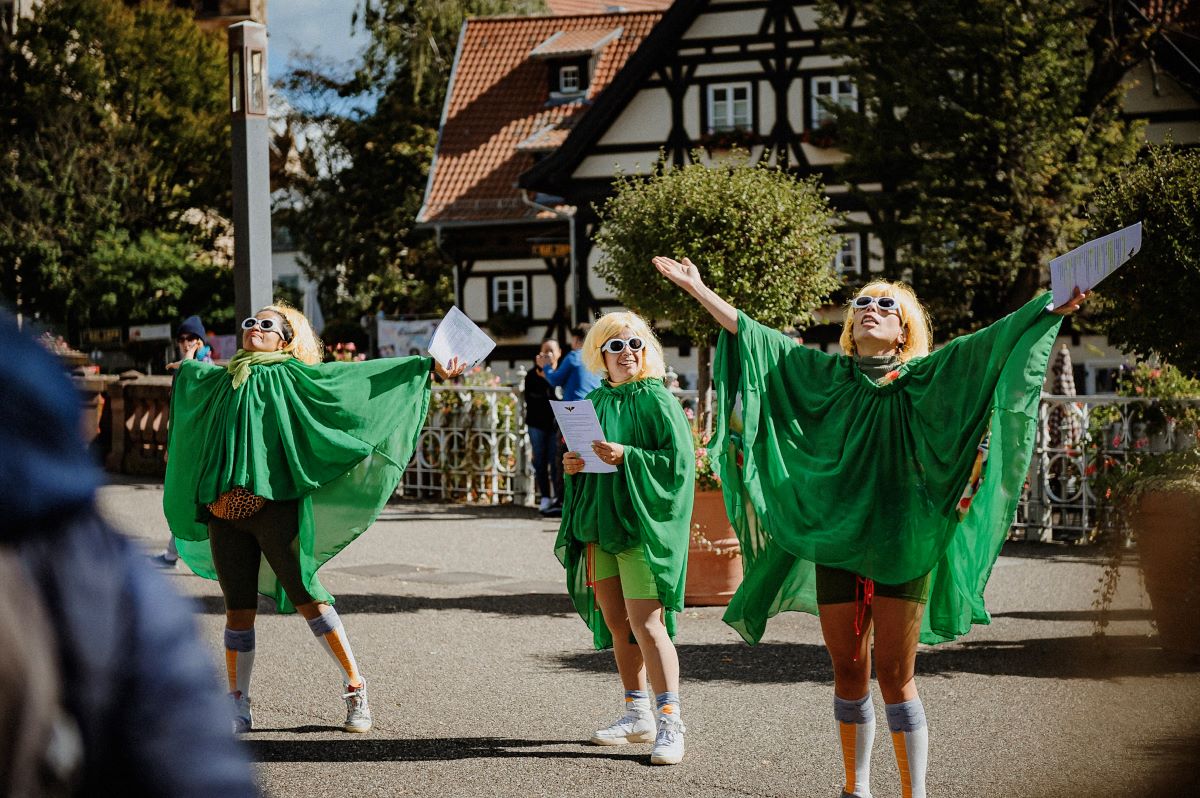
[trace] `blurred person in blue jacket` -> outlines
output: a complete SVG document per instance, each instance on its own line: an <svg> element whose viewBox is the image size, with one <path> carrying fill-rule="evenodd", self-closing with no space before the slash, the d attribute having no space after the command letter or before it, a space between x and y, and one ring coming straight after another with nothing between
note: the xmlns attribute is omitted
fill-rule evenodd
<svg viewBox="0 0 1200 798"><path fill-rule="evenodd" d="M229 721L209 655L198 641L190 608L147 563L134 544L99 517L94 494L102 478L78 435L81 402L57 360L18 328L12 316L0 310L0 477L0 546L22 569L31 605L38 604L51 634L59 678L58 699L66 721L51 723L42 755L46 769L78 795L256 796L248 759L231 735ZM0 741L30 739L19 729L7 736L3 727L40 720L6 714L0 721ZM9 679L1 683L5 690L34 690ZM53 705L53 696L39 706ZM0 778L0 793L8 790Z"/></svg>

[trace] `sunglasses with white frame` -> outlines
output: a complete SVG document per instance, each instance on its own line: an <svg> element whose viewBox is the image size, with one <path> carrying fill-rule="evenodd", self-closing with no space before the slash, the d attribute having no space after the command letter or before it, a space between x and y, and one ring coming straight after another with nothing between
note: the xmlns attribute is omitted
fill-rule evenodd
<svg viewBox="0 0 1200 798"><path fill-rule="evenodd" d="M863 310L870 307L873 303L880 311L894 311L899 309L899 302L896 298L889 296L877 296L861 295L854 298L851 303L851 307L855 310Z"/></svg>
<svg viewBox="0 0 1200 798"><path fill-rule="evenodd" d="M632 337L627 339L617 338L610 339L602 344L600 348L602 352L617 354L621 353L627 346L631 352L639 352L645 345L642 339L637 337Z"/></svg>
<svg viewBox="0 0 1200 798"><path fill-rule="evenodd" d="M256 317L247 317L241 324L242 330L253 330L256 326L264 332L275 332L282 338L287 341L289 337L285 327L282 322L272 318L260 319Z"/></svg>

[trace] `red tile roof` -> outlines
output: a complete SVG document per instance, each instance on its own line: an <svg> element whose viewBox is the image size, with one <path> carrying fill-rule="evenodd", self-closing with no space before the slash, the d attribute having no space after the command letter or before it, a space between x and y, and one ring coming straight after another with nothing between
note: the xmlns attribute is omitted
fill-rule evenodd
<svg viewBox="0 0 1200 798"><path fill-rule="evenodd" d="M655 11L619 14L520 18L479 18L469 20L464 27L444 111L444 119L426 196L418 221L424 223L448 223L541 218L523 202L516 179L534 163L534 153L555 149L662 16ZM621 34L601 48L586 95L575 101L549 104L549 77L546 62L530 56L531 51L559 31L573 37L578 30L591 35L620 28Z"/></svg>
<svg viewBox="0 0 1200 798"><path fill-rule="evenodd" d="M622 7L626 12L647 11L664 11L672 5L673 0L546 0L552 14L556 15L609 14L612 7Z"/></svg>

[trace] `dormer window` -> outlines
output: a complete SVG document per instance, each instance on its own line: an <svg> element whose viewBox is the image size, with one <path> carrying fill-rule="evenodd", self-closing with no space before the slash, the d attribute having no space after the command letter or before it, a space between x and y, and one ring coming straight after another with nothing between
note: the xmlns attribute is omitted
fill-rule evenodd
<svg viewBox="0 0 1200 798"><path fill-rule="evenodd" d="M588 90L597 63L605 46L620 37L623 29L617 28L591 28L576 30L560 30L537 45L529 54L532 59L544 61L548 68L549 104L578 101Z"/></svg>
<svg viewBox="0 0 1200 798"><path fill-rule="evenodd" d="M560 66L558 72L558 91L563 94L579 93L582 89L581 72L579 65L573 64Z"/></svg>

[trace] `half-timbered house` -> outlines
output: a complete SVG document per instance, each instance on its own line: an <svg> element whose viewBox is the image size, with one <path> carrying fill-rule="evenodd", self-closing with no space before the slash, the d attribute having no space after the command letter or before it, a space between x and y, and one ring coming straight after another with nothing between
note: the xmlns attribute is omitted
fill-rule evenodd
<svg viewBox="0 0 1200 798"><path fill-rule="evenodd" d="M542 336L562 337L566 328L618 303L593 268L600 255L590 245L597 223L595 206L610 194L614 174L648 174L662 155L672 164L715 158L735 144L748 150L751 159L822 177L832 203L847 221L834 268L856 280L882 270L886 255L866 213L845 186L837 185L834 168L845 156L826 135L832 117L827 104L856 104L856 89L837 59L823 53L816 3L769 0L680 0L659 4L665 11L499 20L472 20L464 27L421 222L437 230L441 244L454 261L458 302L479 322L507 312L524 312L529 321L525 336L503 337L495 358L502 362L527 357ZM1200 142L1199 74L1183 84L1164 71L1142 66L1131 75L1126 112L1147 121L1150 141ZM668 360L679 373L694 379L695 357L686 344L669 337ZM1103 365L1122 356L1093 341L1078 351ZM551 7L576 11L601 6L588 0L551 0ZM836 335L830 329L810 336L810 341L830 346Z"/></svg>

